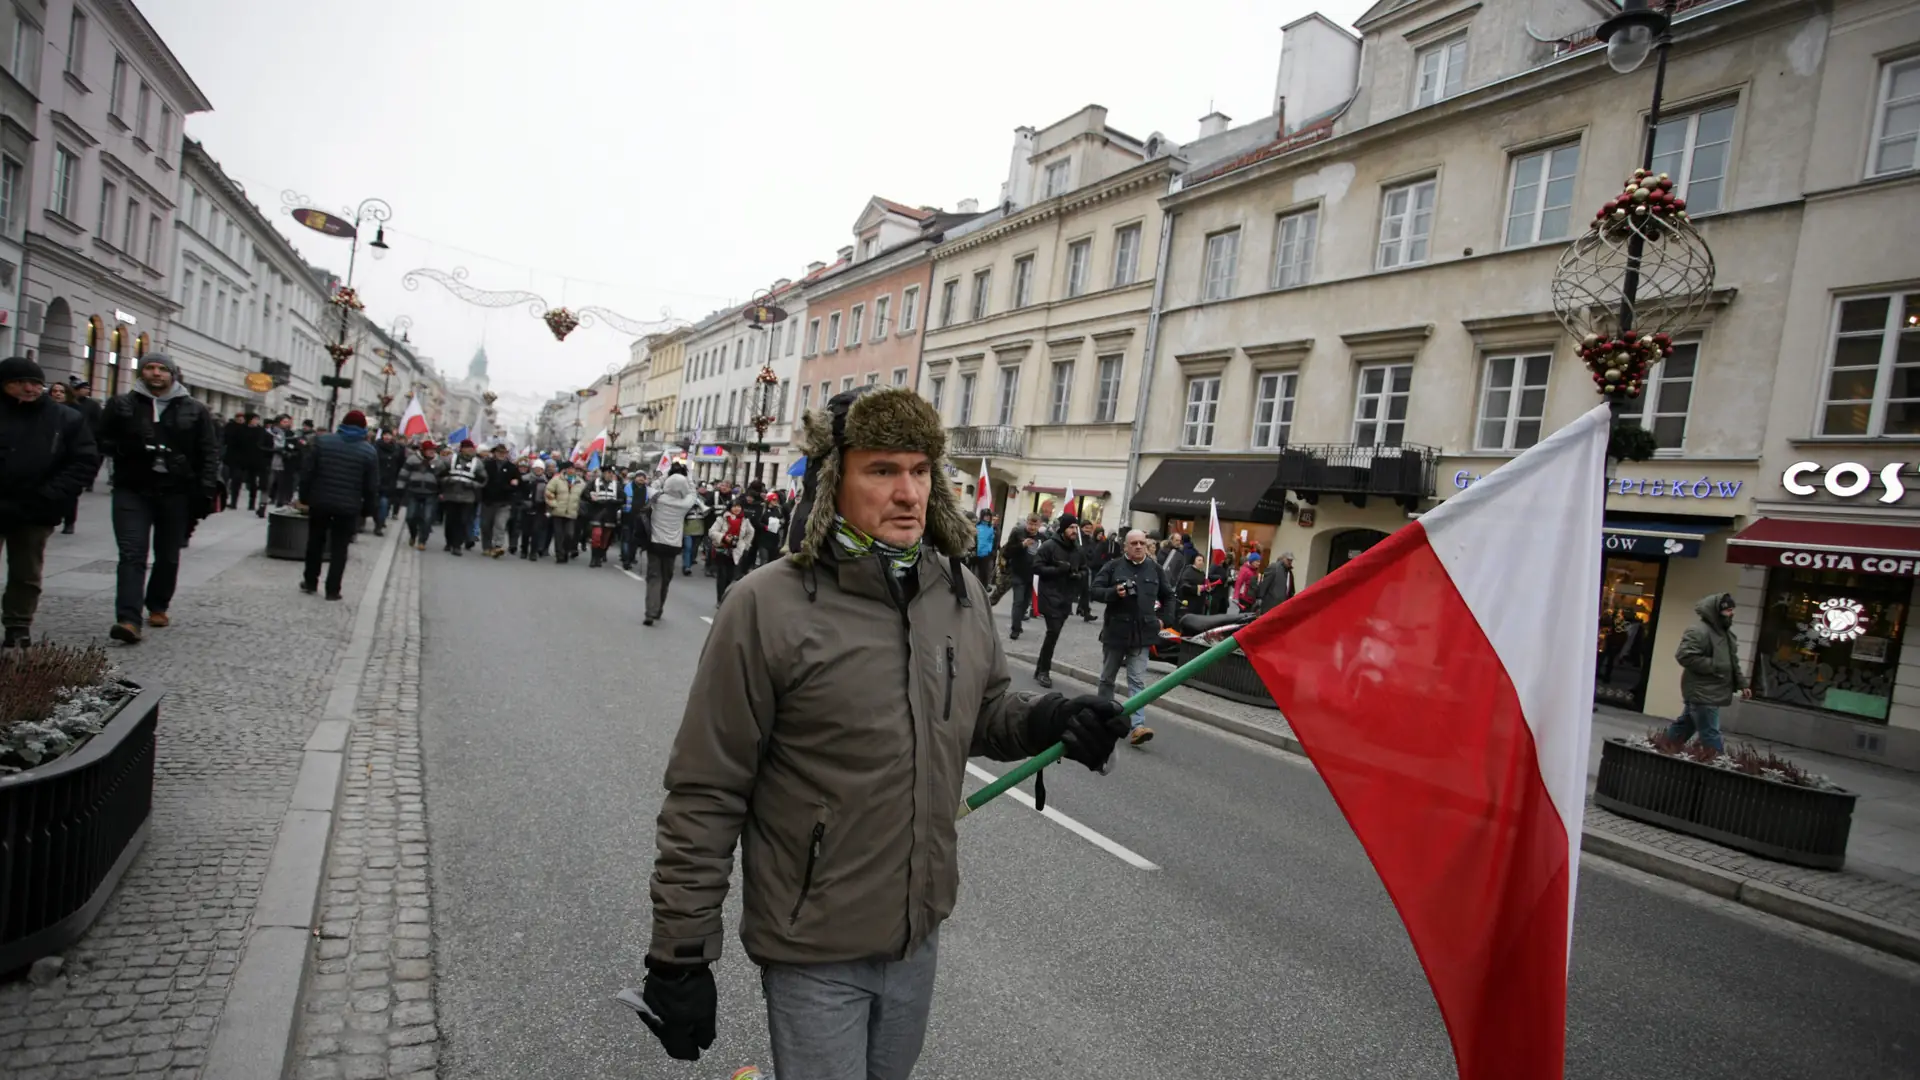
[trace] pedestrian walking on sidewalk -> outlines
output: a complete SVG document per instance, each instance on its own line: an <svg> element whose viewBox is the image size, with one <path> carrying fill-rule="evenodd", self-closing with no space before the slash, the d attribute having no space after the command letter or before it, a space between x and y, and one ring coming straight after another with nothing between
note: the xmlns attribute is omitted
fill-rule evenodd
<svg viewBox="0 0 1920 1080"><path fill-rule="evenodd" d="M546 489L548 509L556 565L564 564L576 555L575 530L580 509L584 482L581 477L582 468L579 462L568 462L562 474L549 481Z"/></svg>
<svg viewBox="0 0 1920 1080"><path fill-rule="evenodd" d="M1295 594L1295 580L1293 574L1294 554L1289 551L1280 554L1261 579L1256 600L1256 610L1258 614L1264 614L1288 600Z"/></svg>
<svg viewBox="0 0 1920 1080"><path fill-rule="evenodd" d="M992 509L981 509L975 524L976 543L973 554L972 567L976 575L985 587L991 591L994 585L994 569L996 560L998 531Z"/></svg>
<svg viewBox="0 0 1920 1080"><path fill-rule="evenodd" d="M650 626L662 616L676 562L685 551L685 529L689 522L700 521L708 509L694 491L683 464L676 462L670 466L668 474L650 498L646 520L648 532L646 579L647 583L644 625Z"/></svg>
<svg viewBox="0 0 1920 1080"><path fill-rule="evenodd" d="M695 511L689 513L684 522L682 537L682 575L691 576L696 560L705 541L707 529L706 491L704 486L696 491Z"/></svg>
<svg viewBox="0 0 1920 1080"><path fill-rule="evenodd" d="M97 445L104 416L100 401L94 395L91 382L77 378L71 380L69 405L81 414L87 423L89 431ZM98 470L97 464L94 476L90 476L85 487L86 492L93 492Z"/></svg>
<svg viewBox="0 0 1920 1080"><path fill-rule="evenodd" d="M984 589L965 567L976 540L944 479L946 432L933 408L908 390L890 388L845 394L805 421L809 481L789 534L790 555L739 581L708 635L666 773L651 888L654 916L641 1015L675 1059L696 1060L716 1036L717 996L711 966L722 954L724 904L736 846L742 847L742 946L761 971L775 1074L804 1079L906 1080L920 1055L931 1012L940 925L954 908L958 884L956 819L970 755L1015 761L1064 741L1068 758L1099 771L1125 729L1111 701L1013 692Z"/></svg>
<svg viewBox="0 0 1920 1080"><path fill-rule="evenodd" d="M1097 618L1093 613L1091 605L1093 601L1091 585L1093 575L1110 560L1118 556L1117 545L1109 539L1103 527L1094 526L1089 535L1083 523L1080 558L1081 568L1076 579L1077 609L1084 622L1094 622Z"/></svg>
<svg viewBox="0 0 1920 1080"><path fill-rule="evenodd" d="M1012 594L1011 626L1009 640L1016 640L1020 637L1023 621L1029 617L1032 603L1032 582L1034 562L1042 543L1040 538L1041 520L1039 514L1029 514L1023 523L1010 530L1002 547L1006 574L1001 586Z"/></svg>
<svg viewBox="0 0 1920 1080"><path fill-rule="evenodd" d="M478 456L476 443L469 439L461 442L454 457L441 460L436 469L439 480L439 501L444 516L443 531L447 551L458 556L463 555L470 542L481 491L487 477L487 463Z"/></svg>
<svg viewBox="0 0 1920 1080"><path fill-rule="evenodd" d="M439 474L438 449L430 440L423 440L403 468L400 479L406 500L406 519L410 541L416 550L425 550L434 525L439 491Z"/></svg>
<svg viewBox="0 0 1920 1080"><path fill-rule="evenodd" d="M1104 660L1097 693L1111 700L1119 671L1124 666L1130 698L1145 689L1149 648L1157 641L1164 615L1170 617L1175 607L1175 592L1163 569L1152 557L1153 545L1142 530L1133 530L1126 535L1122 555L1106 562L1095 574L1092 589L1095 599L1107 605L1100 636ZM1130 744L1139 747L1155 735L1139 712L1128 716Z"/></svg>
<svg viewBox="0 0 1920 1080"><path fill-rule="evenodd" d="M481 547L484 554L497 559L506 554L508 526L513 507L513 501L520 485L520 472L510 459L508 446L496 443L484 465L485 477L480 494L482 539Z"/></svg>
<svg viewBox="0 0 1920 1080"><path fill-rule="evenodd" d="M1033 573L1039 580L1039 612L1045 623L1045 635L1036 664L1034 679L1042 686L1052 688L1050 672L1051 660L1061 632L1075 605L1082 562L1078 519L1069 513L1060 518L1054 535L1043 544L1034 562Z"/></svg>
<svg viewBox="0 0 1920 1080"><path fill-rule="evenodd" d="M226 505L238 508L239 493L244 486L247 493L247 509L254 510L269 493L260 490L270 446L269 438L257 415L249 411L236 416L227 422L222 431L222 458L227 474Z"/></svg>
<svg viewBox="0 0 1920 1080"><path fill-rule="evenodd" d="M622 499L619 517L620 563L623 570L631 572L641 551L651 540L644 533L650 516L649 503L650 495L644 475L636 469L620 481Z"/></svg>
<svg viewBox="0 0 1920 1080"><path fill-rule="evenodd" d="M218 430L206 406L189 396L168 354L155 352L143 357L133 389L112 398L104 408L101 451L112 458L112 518L118 549L116 620L108 636L129 645L141 641L141 614L144 604L148 626L169 626L168 610L177 582L179 554L192 524L210 513L218 498L220 445Z"/></svg>
<svg viewBox="0 0 1920 1080"><path fill-rule="evenodd" d="M57 403L45 394L46 380L40 365L22 356L0 360L0 545L4 545L7 559L6 586L0 597L0 626L4 626L3 647L25 646L31 641L31 625L41 593L45 548L55 526L95 474L100 460L91 429L80 411Z"/></svg>
<svg viewBox="0 0 1920 1080"><path fill-rule="evenodd" d="M65 384L55 381L45 385L44 398L59 406L73 408L73 400ZM78 492L62 507L61 520L61 532L65 535L73 535L77 521L78 505Z"/></svg>
<svg viewBox="0 0 1920 1080"><path fill-rule="evenodd" d="M351 540L362 518L376 515L379 499L380 466L378 453L368 441L365 414L359 410L349 410L334 433L316 438L300 470L296 507L303 507L308 513L308 537L301 591L311 594L317 590L323 557L328 563L325 598L330 601L342 600L342 584Z"/></svg>
<svg viewBox="0 0 1920 1080"><path fill-rule="evenodd" d="M381 432L375 447L380 463L380 492L375 517L375 534L383 537L385 525L404 504L404 490L400 477L406 463L407 453L405 446L396 439L391 430Z"/></svg>
<svg viewBox="0 0 1920 1080"><path fill-rule="evenodd" d="M1751 698L1751 689L1741 668L1736 636L1732 627L1736 604L1730 593L1720 593L1704 597L1693 607L1698 620L1684 632L1674 657L1683 670L1680 683L1684 709L1667 731L1668 737L1683 744L1696 736L1701 744L1717 752L1725 752L1719 719L1720 709L1731 704L1736 695L1743 699Z"/></svg>

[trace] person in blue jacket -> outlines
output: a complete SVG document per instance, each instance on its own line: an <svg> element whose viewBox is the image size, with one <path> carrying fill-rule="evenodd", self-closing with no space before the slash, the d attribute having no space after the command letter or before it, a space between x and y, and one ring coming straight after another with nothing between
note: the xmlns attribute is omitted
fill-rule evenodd
<svg viewBox="0 0 1920 1080"><path fill-rule="evenodd" d="M997 552L996 544L997 532L993 511L989 509L981 509L975 525L976 541L973 563L974 572L981 582L991 591Z"/></svg>

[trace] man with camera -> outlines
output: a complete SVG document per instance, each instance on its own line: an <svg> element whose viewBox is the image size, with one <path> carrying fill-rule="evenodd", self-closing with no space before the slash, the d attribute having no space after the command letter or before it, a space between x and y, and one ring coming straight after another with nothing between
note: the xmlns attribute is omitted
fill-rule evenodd
<svg viewBox="0 0 1920 1080"><path fill-rule="evenodd" d="M1103 662L1098 695L1111 700L1117 675L1124 665L1131 697L1145 689L1148 651L1159 635L1162 614L1174 611L1175 593L1162 567L1149 556L1153 546L1141 529L1127 532L1122 555L1105 563L1096 573L1091 587L1095 599L1107 604L1101 635ZM1152 739L1153 733L1139 713L1128 716L1130 745L1138 746Z"/></svg>
<svg viewBox="0 0 1920 1080"><path fill-rule="evenodd" d="M128 644L140 642L143 605L150 627L169 626L168 608L176 585L180 549L192 523L212 513L219 484L220 444L214 420L205 405L191 397L178 379L178 368L165 353L150 353L140 361L139 377L130 391L111 398L105 407L100 439L102 453L113 460L111 514L119 552L115 623L108 636Z"/></svg>

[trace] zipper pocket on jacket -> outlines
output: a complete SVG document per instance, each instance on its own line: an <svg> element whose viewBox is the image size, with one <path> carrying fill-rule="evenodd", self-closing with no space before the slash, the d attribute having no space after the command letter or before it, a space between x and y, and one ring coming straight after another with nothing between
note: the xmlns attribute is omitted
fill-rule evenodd
<svg viewBox="0 0 1920 1080"><path fill-rule="evenodd" d="M956 656L954 643L952 637L947 637L945 647L945 690L942 717L943 721L950 721L956 671Z"/></svg>
<svg viewBox="0 0 1920 1080"><path fill-rule="evenodd" d="M816 822L811 833L807 861L803 875L801 890L792 910L789 921L790 927L796 922L809 895L821 849L826 826L824 822Z"/></svg>

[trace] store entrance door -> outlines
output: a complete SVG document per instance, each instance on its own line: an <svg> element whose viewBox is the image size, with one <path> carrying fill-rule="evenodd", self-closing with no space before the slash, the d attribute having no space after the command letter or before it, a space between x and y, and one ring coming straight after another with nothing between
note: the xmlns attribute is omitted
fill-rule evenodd
<svg viewBox="0 0 1920 1080"><path fill-rule="evenodd" d="M1597 653L1595 700L1635 711L1643 710L1648 683L1666 563L1665 558L1649 559L1609 555L1604 559L1596 645Z"/></svg>
<svg viewBox="0 0 1920 1080"><path fill-rule="evenodd" d="M1335 534L1330 540L1327 573L1331 573L1386 538L1387 534L1376 530L1354 529Z"/></svg>

